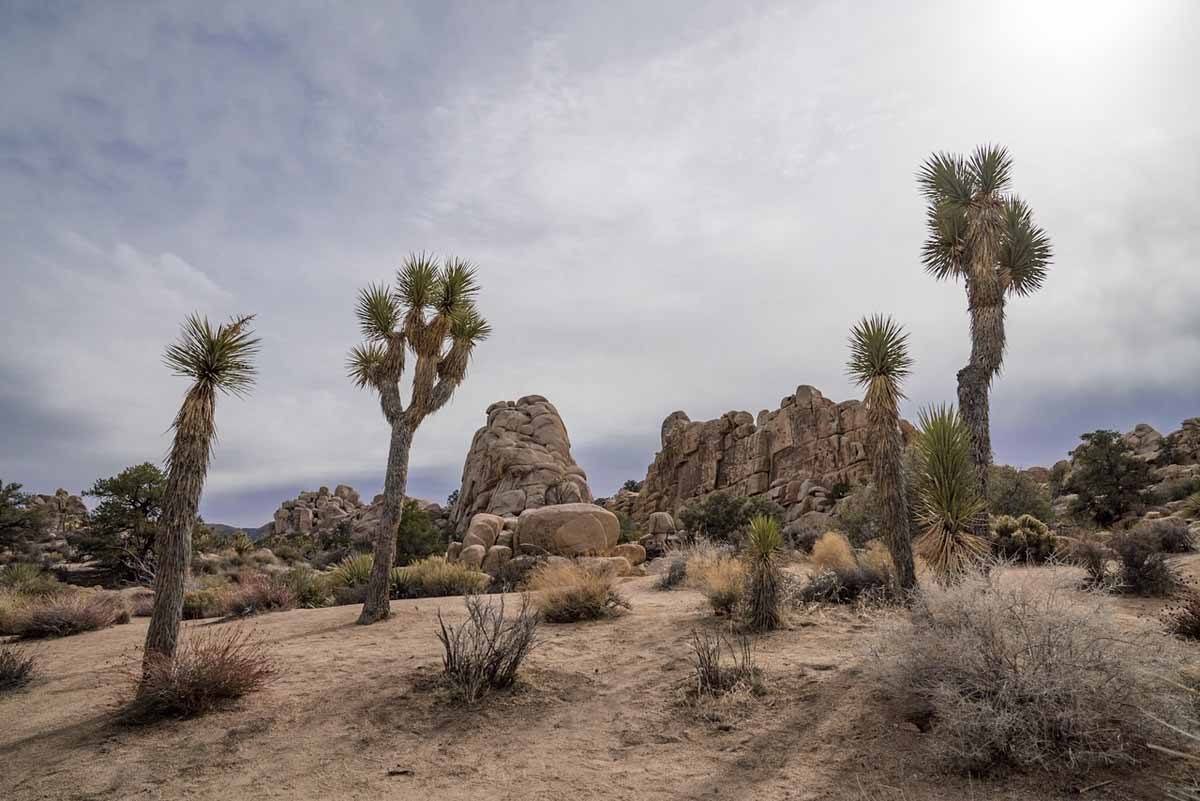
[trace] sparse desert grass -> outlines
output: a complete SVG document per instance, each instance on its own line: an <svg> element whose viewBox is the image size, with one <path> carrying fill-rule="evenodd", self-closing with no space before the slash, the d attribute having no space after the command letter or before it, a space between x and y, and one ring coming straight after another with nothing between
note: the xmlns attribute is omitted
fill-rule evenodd
<svg viewBox="0 0 1200 801"><path fill-rule="evenodd" d="M524 660L537 644L538 617L525 595L516 615L506 618L503 596L495 602L485 602L478 594L464 597L468 619L457 625L446 623L439 608L437 636L443 647L443 665L445 677L455 696L471 705L492 690L511 687Z"/></svg>
<svg viewBox="0 0 1200 801"><path fill-rule="evenodd" d="M839 532L829 531L822 535L813 545L810 557L810 561L818 571L828 569L835 572L852 570L857 567L857 561L852 547L846 537Z"/></svg>
<svg viewBox="0 0 1200 801"><path fill-rule="evenodd" d="M655 588L662 591L669 591L683 584L687 578L687 569L688 559L686 553L673 553L669 558L667 569L654 584Z"/></svg>
<svg viewBox="0 0 1200 801"><path fill-rule="evenodd" d="M686 585L702 593L716 614L729 615L735 611L745 592L748 575L746 564L733 553L703 542L689 546L686 564Z"/></svg>
<svg viewBox="0 0 1200 801"><path fill-rule="evenodd" d="M756 693L761 691L761 675L755 663L752 641L743 635L733 640L721 633L693 630L691 638L693 678L688 694L695 699L712 698L740 691ZM728 662L724 656L727 652L729 656Z"/></svg>
<svg viewBox="0 0 1200 801"><path fill-rule="evenodd" d="M1183 639L1192 640L1200 640L1200 593L1191 591L1182 595L1178 602L1167 606L1160 615L1167 631Z"/></svg>
<svg viewBox="0 0 1200 801"><path fill-rule="evenodd" d="M910 621L885 635L877 666L885 689L909 710L920 710L922 718L933 721L932 745L948 766L970 774L1002 773L1011 769L1043 769L1053 772L1077 772L1101 765L1132 765L1150 729L1147 712L1170 720L1180 705L1177 694L1164 692L1156 676L1178 674L1184 663L1164 638L1129 634L1108 616L1101 597L1014 578L1003 581L995 571L991 576L971 575L950 586L928 586L918 598Z"/></svg>
<svg viewBox="0 0 1200 801"><path fill-rule="evenodd" d="M229 607L229 599L232 589L227 585L204 587L186 592L184 596L183 607L183 619L187 620L220 617L225 615Z"/></svg>
<svg viewBox="0 0 1200 801"><path fill-rule="evenodd" d="M0 644L0 693L8 692L19 688L31 681L37 671L37 660L34 654L25 649L12 645Z"/></svg>
<svg viewBox="0 0 1200 801"><path fill-rule="evenodd" d="M329 584L324 576L306 565L298 565L291 568L280 576L278 580L284 584L293 595L296 606L303 608L321 608L331 605L333 599Z"/></svg>
<svg viewBox="0 0 1200 801"><path fill-rule="evenodd" d="M143 723L166 718L185 718L202 714L263 687L275 676L275 666L264 644L253 636L250 630L236 626L189 631L174 659L153 660L147 667L144 680L140 672L132 678L137 686L134 696L121 711L120 717L128 723Z"/></svg>
<svg viewBox="0 0 1200 801"><path fill-rule="evenodd" d="M75 591L52 596L29 599L9 615L6 626L10 633L22 639L36 639L62 637L105 628L114 625L128 623L131 618L130 606L125 598L116 593Z"/></svg>
<svg viewBox="0 0 1200 801"><path fill-rule="evenodd" d="M843 604L861 601L885 602L893 599L893 572L891 559L883 542L873 541L865 551L856 553L843 534L828 531L814 545L811 559L816 571L794 596L800 603L826 603Z"/></svg>
<svg viewBox="0 0 1200 801"><path fill-rule="evenodd" d="M1178 554L1189 553L1195 550L1195 542L1186 522L1178 518L1163 518L1140 523L1133 529L1141 535L1157 541L1158 547L1162 552L1170 554Z"/></svg>
<svg viewBox="0 0 1200 801"><path fill-rule="evenodd" d="M591 571L574 563L564 564L548 564L538 568L531 574L528 584L530 590L537 593L535 601L546 623L566 623L611 617L630 607L629 602L617 591L613 576L597 571Z"/></svg>
<svg viewBox="0 0 1200 801"><path fill-rule="evenodd" d="M1200 519L1200 491L1197 491L1185 498L1180 510L1184 517L1191 519Z"/></svg>
<svg viewBox="0 0 1200 801"><path fill-rule="evenodd" d="M1162 541L1155 530L1139 527L1130 530L1118 532L1110 538L1108 545L1118 558L1120 569L1119 590L1140 596L1163 597L1171 595L1182 587L1182 580L1167 559L1167 555L1162 550Z"/></svg>
<svg viewBox="0 0 1200 801"><path fill-rule="evenodd" d="M0 568L0 589L26 596L40 597L58 594L67 590L67 586L60 582L52 575L36 564L19 562Z"/></svg>
<svg viewBox="0 0 1200 801"><path fill-rule="evenodd" d="M26 596L9 589L0 588L0 637L15 634L14 626L18 612L31 600Z"/></svg>
<svg viewBox="0 0 1200 801"><path fill-rule="evenodd" d="M1116 556L1104 541L1096 534L1085 534L1072 541L1067 550L1067 560L1071 563L1083 568L1086 573L1085 586L1092 588L1107 588L1116 580L1108 564Z"/></svg>
<svg viewBox="0 0 1200 801"><path fill-rule="evenodd" d="M223 615L227 617L244 617L267 612L291 610L297 606L295 595L282 577L274 577L263 574L246 574L241 577L238 584L224 597L225 605Z"/></svg>
<svg viewBox="0 0 1200 801"><path fill-rule="evenodd" d="M487 587L489 580L487 574L472 570L461 564L447 562L443 556L430 556L403 567L393 568L391 574L392 596L398 598L444 597L458 595L468 595L481 592Z"/></svg>

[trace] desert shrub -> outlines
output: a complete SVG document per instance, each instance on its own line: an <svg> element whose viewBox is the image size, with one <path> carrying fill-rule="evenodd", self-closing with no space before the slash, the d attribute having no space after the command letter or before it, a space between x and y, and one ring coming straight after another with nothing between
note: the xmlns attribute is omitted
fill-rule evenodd
<svg viewBox="0 0 1200 801"><path fill-rule="evenodd" d="M1031 515L1040 521L1053 521L1050 493L1042 485L1029 475L1008 465L998 465L989 468L988 499L988 508L992 515L1018 518L1024 515Z"/></svg>
<svg viewBox="0 0 1200 801"><path fill-rule="evenodd" d="M993 553L1000 558L1035 563L1044 563L1055 555L1057 544L1057 538L1047 525L1032 515L1025 514L1018 517L1003 515L991 519L992 547Z"/></svg>
<svg viewBox="0 0 1200 801"><path fill-rule="evenodd" d="M22 639L36 639L62 637L106 628L114 625L128 623L131 618L131 611L127 600L118 594L97 592L93 593L77 591L39 598L33 598L14 612L9 623L11 633Z"/></svg>
<svg viewBox="0 0 1200 801"><path fill-rule="evenodd" d="M698 536L716 541L733 541L755 516L765 515L781 521L783 509L765 497L746 498L715 491L701 501L689 504L680 511L679 518L684 528L693 536Z"/></svg>
<svg viewBox="0 0 1200 801"><path fill-rule="evenodd" d="M24 607L29 601L29 597L11 590L0 588L0 637L15 634L14 627L18 611Z"/></svg>
<svg viewBox="0 0 1200 801"><path fill-rule="evenodd" d="M810 553L815 543L825 531L827 527L811 521L797 520L785 527L783 532L789 548L795 551L806 554Z"/></svg>
<svg viewBox="0 0 1200 801"><path fill-rule="evenodd" d="M1174 554L1190 553L1195 549L1195 541L1186 522L1177 518L1162 518L1157 520L1143 521L1133 528L1142 535L1157 541L1158 549L1165 553Z"/></svg>
<svg viewBox="0 0 1200 801"><path fill-rule="evenodd" d="M628 479L622 484L622 489L632 492L640 492L644 482L634 479Z"/></svg>
<svg viewBox="0 0 1200 801"><path fill-rule="evenodd" d="M1187 497L1182 504L1180 511L1186 518L1193 519L1200 519L1200 492L1195 492Z"/></svg>
<svg viewBox="0 0 1200 801"><path fill-rule="evenodd" d="M1130 635L1113 621L1096 598L1029 582L1003 584L993 576L969 575L954 585L926 587L904 629L887 633L878 664L885 687L905 706L933 723L932 742L939 755L952 767L970 774L996 773L1012 769L1042 768L1051 771L1080 771L1096 766L1132 763L1149 726L1146 712L1172 709L1178 703L1153 684L1152 674L1174 668L1160 642Z"/></svg>
<svg viewBox="0 0 1200 801"><path fill-rule="evenodd" d="M1079 495L1071 507L1072 514L1090 518L1102 525L1110 525L1129 513L1141 509L1149 499L1153 478L1150 465L1134 456L1132 449L1117 432L1101 430L1082 435L1083 443L1073 453L1073 465L1066 487L1067 491Z"/></svg>
<svg viewBox="0 0 1200 801"><path fill-rule="evenodd" d="M390 574L391 584L391 594L393 598L409 598L442 597L458 595L468 595L484 591L489 583L489 575L468 568L460 563L448 563L443 556L431 556L403 567L393 568Z"/></svg>
<svg viewBox="0 0 1200 801"><path fill-rule="evenodd" d="M1085 535L1072 542L1067 552L1069 561L1085 570L1087 575L1085 585L1094 588L1103 588L1108 586L1115 580L1108 565L1115 555L1107 544L1094 535Z"/></svg>
<svg viewBox="0 0 1200 801"><path fill-rule="evenodd" d="M491 690L508 688L513 685L521 664L537 644L538 615L531 609L527 595L523 596L520 609L514 617L506 619L504 599L500 597L497 603L485 603L478 594L464 597L468 618L459 625L447 624L438 609L438 638L443 647L443 665L445 678L456 695L468 704L473 703Z"/></svg>
<svg viewBox="0 0 1200 801"><path fill-rule="evenodd" d="M730 553L707 545L691 549L686 566L687 585L701 592L716 614L732 614L745 592L747 572L745 563Z"/></svg>
<svg viewBox="0 0 1200 801"><path fill-rule="evenodd" d="M228 594L225 613L226 617L244 617L267 612L288 610L296 607L296 599L287 583L280 577L274 577L263 574L251 574L240 577L238 585Z"/></svg>
<svg viewBox="0 0 1200 801"><path fill-rule="evenodd" d="M829 498L835 502L849 495L852 489L850 483L846 481L840 481L833 483L829 493Z"/></svg>
<svg viewBox="0 0 1200 801"><path fill-rule="evenodd" d="M861 600L887 601L891 598L894 573L890 556L881 541L873 541L865 551L856 554L844 536L836 532L827 532L814 546L811 559L816 571L797 593L796 600L805 603L850 603Z"/></svg>
<svg viewBox="0 0 1200 801"><path fill-rule="evenodd" d="M674 589L685 582L687 578L687 569L688 559L686 554L676 553L671 556L666 572L662 574L654 585L657 590L667 591Z"/></svg>
<svg viewBox="0 0 1200 801"><path fill-rule="evenodd" d="M631 518L624 512L616 509L614 512L618 520L619 526L619 543L633 542L638 539L636 526Z"/></svg>
<svg viewBox="0 0 1200 801"><path fill-rule="evenodd" d="M39 565L26 562L15 562L0 569L0 587L27 596L46 596L56 594L64 591L67 587Z"/></svg>
<svg viewBox="0 0 1200 801"><path fill-rule="evenodd" d="M1200 593L1193 591L1185 594L1177 603L1167 606L1160 615L1166 629L1171 633L1184 639L1193 640L1200 640Z"/></svg>
<svg viewBox="0 0 1200 801"><path fill-rule="evenodd" d="M856 488L840 501L834 509L834 523L837 529L843 533L853 546L860 547L881 535L883 529L882 508L877 490L873 484L865 484Z"/></svg>
<svg viewBox="0 0 1200 801"><path fill-rule="evenodd" d="M537 593L536 602L544 620L551 623L567 623L611 617L630 607L629 602L617 591L612 575L598 571L591 571L574 563L564 564L549 564L539 567L530 575L529 588Z"/></svg>
<svg viewBox="0 0 1200 801"><path fill-rule="evenodd" d="M1183 500L1195 493L1200 492L1200 477L1181 477L1175 479L1171 479L1164 482L1157 487L1154 494L1156 500L1160 503L1168 503Z"/></svg>
<svg viewBox="0 0 1200 801"><path fill-rule="evenodd" d="M397 533L396 565L406 565L446 551L448 541L441 531L435 526L429 513L420 507L415 499L407 499L404 504L401 520Z"/></svg>
<svg viewBox="0 0 1200 801"><path fill-rule="evenodd" d="M1141 528L1115 533L1109 542L1109 546L1118 558L1120 570L1119 577L1119 590L1136 595L1160 597L1170 595L1181 586L1181 580L1161 549L1161 542L1152 530Z"/></svg>
<svg viewBox="0 0 1200 801"><path fill-rule="evenodd" d="M243 531L239 531L230 537L229 545L235 552L239 556L248 556L256 550L256 546L252 539Z"/></svg>
<svg viewBox="0 0 1200 801"><path fill-rule="evenodd" d="M278 579L292 594L296 606L303 608L320 608L329 606L332 601L332 596L328 583L322 575L307 566L299 565L291 568Z"/></svg>
<svg viewBox="0 0 1200 801"><path fill-rule="evenodd" d="M364 586L368 583L373 565L373 554L357 554L345 558L334 568L329 577L331 584L336 588L350 588Z"/></svg>
<svg viewBox="0 0 1200 801"><path fill-rule="evenodd" d="M265 686L275 676L275 667L263 643L254 637L250 631L239 627L220 627L206 630L191 629L173 658L152 659L145 667L144 677L138 673L139 687L134 698L121 710L121 716L126 722L137 723L166 718L185 718L202 714Z"/></svg>
<svg viewBox="0 0 1200 801"><path fill-rule="evenodd" d="M780 602L781 576L776 560L777 554L783 543L778 522L771 517L759 516L752 519L747 538L747 549L751 567L746 600L746 622L752 631L766 631L776 629L781 623Z"/></svg>
<svg viewBox="0 0 1200 801"><path fill-rule="evenodd" d="M755 664L752 643L748 637L739 636L735 644L722 634L692 630L693 678L692 694L697 697L720 696L738 689L745 689L757 692L760 688L760 673ZM722 657L727 651L730 658L727 665Z"/></svg>
<svg viewBox="0 0 1200 801"><path fill-rule="evenodd" d="M34 654L26 650L12 645L0 644L0 693L11 691L19 688L31 681L37 671L37 659Z"/></svg>
<svg viewBox="0 0 1200 801"><path fill-rule="evenodd" d="M211 618L224 616L227 612L232 589L226 585L221 587L209 587L189 591L184 594L182 615L184 620Z"/></svg>

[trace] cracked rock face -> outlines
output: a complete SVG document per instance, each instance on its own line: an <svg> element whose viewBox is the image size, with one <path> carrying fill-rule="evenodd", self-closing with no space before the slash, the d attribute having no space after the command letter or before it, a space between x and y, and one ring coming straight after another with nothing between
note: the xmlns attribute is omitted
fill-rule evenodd
<svg viewBox="0 0 1200 801"><path fill-rule="evenodd" d="M823 505L822 491L841 481L852 483L869 479L870 469L867 447L867 416L865 407L857 399L836 403L811 386L801 385L794 394L783 398L778 409L761 411L756 417L745 411L729 412L712 421L693 421L682 411L673 412L662 422L661 449L650 466L641 492L627 502L637 523L646 523L654 512L676 513L687 503L718 491L741 496L766 496L788 510L790 518ZM902 421L901 427L906 440L913 434L912 426Z"/></svg>
<svg viewBox="0 0 1200 801"><path fill-rule="evenodd" d="M524 510L569 503L590 503L593 499L585 473L572 458L566 428L556 408L542 395L529 395L514 401L503 401L492 404L486 411L487 424L476 432L465 461L458 501L453 507L452 520L454 530L461 533L476 514L487 513L503 517L517 517Z"/></svg>

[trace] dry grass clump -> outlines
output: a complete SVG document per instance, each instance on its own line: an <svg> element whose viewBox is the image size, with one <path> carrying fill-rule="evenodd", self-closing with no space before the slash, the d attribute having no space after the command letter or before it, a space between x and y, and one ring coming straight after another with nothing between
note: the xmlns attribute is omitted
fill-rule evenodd
<svg viewBox="0 0 1200 801"><path fill-rule="evenodd" d="M241 577L237 586L225 596L224 616L233 618L244 617L266 612L284 611L296 608L297 604L295 595L284 579L261 574L250 574Z"/></svg>
<svg viewBox="0 0 1200 801"><path fill-rule="evenodd" d="M76 591L40 598L31 598L6 615L5 627L8 632L22 639L36 639L62 637L105 628L114 625L128 623L131 618L131 610L127 600L117 593Z"/></svg>
<svg viewBox="0 0 1200 801"><path fill-rule="evenodd" d="M202 631L191 630L173 659L152 660L146 667L145 675L138 674L135 678L139 685L136 695L121 711L120 717L129 723L141 723L166 718L184 718L203 714L227 702L263 688L277 672L264 644L253 636L251 631L236 626L216 628Z"/></svg>
<svg viewBox="0 0 1200 801"><path fill-rule="evenodd" d="M0 645L0 693L8 692L19 688L31 681L36 672L37 660L35 656L26 650L10 645Z"/></svg>
<svg viewBox="0 0 1200 801"><path fill-rule="evenodd" d="M829 531L814 544L812 560L817 570L807 583L799 589L795 599L803 603L827 603L844 604L864 600L884 602L894 598L894 572L890 556L882 542L874 541L864 552L856 553L843 534Z"/></svg>
<svg viewBox="0 0 1200 801"><path fill-rule="evenodd" d="M490 579L487 574L473 570L459 563L450 563L442 556L431 556L403 567L394 568L391 572L392 598L417 598L468 595L485 591Z"/></svg>
<svg viewBox="0 0 1200 801"><path fill-rule="evenodd" d="M737 637L735 643L722 634L692 630L692 643L693 682L689 693L694 697L716 697L740 690L757 693L761 691L760 672L755 663L752 642L744 635ZM722 656L726 651L730 656L727 664Z"/></svg>
<svg viewBox="0 0 1200 801"><path fill-rule="evenodd" d="M597 571L592 571L573 563L546 564L532 572L528 583L529 589L537 593L536 602L544 620L551 623L566 623L611 617L630 607L629 602L616 590L614 579L611 575Z"/></svg>
<svg viewBox="0 0 1200 801"><path fill-rule="evenodd" d="M0 567L0 590L31 597L43 597L64 592L69 588L37 564L19 562Z"/></svg>
<svg viewBox="0 0 1200 801"><path fill-rule="evenodd" d="M910 709L922 709L933 722L931 743L948 766L973 775L1033 768L1073 773L1102 765L1132 764L1149 729L1148 712L1170 719L1180 702L1151 677L1178 672L1183 663L1166 648L1166 640L1127 634L1106 613L1097 597L1002 577L995 571L988 577L971 573L954 585L928 587L918 600L910 622L884 639L878 665L884 685Z"/></svg>
<svg viewBox="0 0 1200 801"><path fill-rule="evenodd" d="M1177 603L1167 606L1160 615L1165 627L1170 633L1183 639L1192 640L1200 640L1200 593L1193 591L1185 593Z"/></svg>
<svg viewBox="0 0 1200 801"><path fill-rule="evenodd" d="M1186 522L1178 518L1163 518L1139 523L1134 529L1142 536L1156 540L1160 551L1170 554L1178 554L1189 553L1195 550L1195 541Z"/></svg>
<svg viewBox="0 0 1200 801"><path fill-rule="evenodd" d="M443 663L445 678L456 695L465 703L472 704L491 690L511 687L524 660L537 644L538 616L530 606L528 596L523 596L521 607L514 617L506 619L503 596L497 603L486 603L477 594L464 597L468 619L456 626L445 622L439 609L437 614L439 627L437 635L443 647Z"/></svg>
<svg viewBox="0 0 1200 801"><path fill-rule="evenodd" d="M671 556L666 570L654 584L655 589L662 591L672 590L681 585L687 580L687 572L688 558L686 553L676 553Z"/></svg>
<svg viewBox="0 0 1200 801"><path fill-rule="evenodd" d="M748 575L746 564L730 552L707 543L699 543L690 547L686 563L686 585L702 593L716 614L728 615L734 612L745 593Z"/></svg>
<svg viewBox="0 0 1200 801"><path fill-rule="evenodd" d="M818 571L827 569L835 572L853 570L858 565L853 549L848 540L842 533L830 531L822 535L813 545L810 557L811 562Z"/></svg>

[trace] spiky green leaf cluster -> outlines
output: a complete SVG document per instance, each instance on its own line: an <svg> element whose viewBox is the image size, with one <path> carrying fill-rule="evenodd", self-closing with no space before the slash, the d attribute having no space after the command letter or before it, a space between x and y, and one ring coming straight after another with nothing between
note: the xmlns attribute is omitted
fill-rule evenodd
<svg viewBox="0 0 1200 801"><path fill-rule="evenodd" d="M1034 222L1027 204L1015 195L1007 194L1011 184L1012 158L1006 149L996 145L985 145L976 149L969 158L945 153L935 153L920 168L917 176L919 188L927 201L927 237L922 249L922 261L927 272L939 279L964 276L971 265L970 218L983 219L994 206L1001 209L999 252L995 266L1005 291L1028 295L1040 288L1045 279L1052 254L1049 238Z"/></svg>
<svg viewBox="0 0 1200 801"><path fill-rule="evenodd" d="M783 542L779 523L775 518L768 515L757 515L750 520L747 538L747 544L751 558L770 560L782 547Z"/></svg>
<svg viewBox="0 0 1200 801"><path fill-rule="evenodd" d="M193 379L195 383L209 390L217 389L241 397L253 386L256 370L253 360L260 348L260 340L254 337L250 325L254 315L235 317L228 322L214 328L206 317L194 313L184 321L180 338L166 348L163 361L177 375Z"/></svg>
<svg viewBox="0 0 1200 801"><path fill-rule="evenodd" d="M360 290L356 303L355 311L364 337L370 341L385 341L397 328L401 317L398 297L386 284L377 284L373 283Z"/></svg>
<svg viewBox="0 0 1200 801"><path fill-rule="evenodd" d="M861 386L883 386L894 400L901 398L900 383L909 373L913 362L907 352L908 334L892 318L881 315L875 315L861 320L852 328L849 340L850 356L848 363L848 374Z"/></svg>

